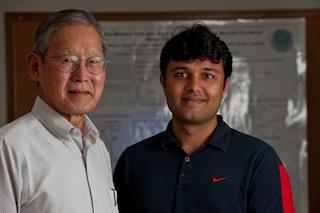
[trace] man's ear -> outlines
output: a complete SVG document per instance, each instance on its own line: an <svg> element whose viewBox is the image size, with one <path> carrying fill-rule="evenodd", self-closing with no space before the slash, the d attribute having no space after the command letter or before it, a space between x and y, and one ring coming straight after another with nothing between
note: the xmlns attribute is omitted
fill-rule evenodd
<svg viewBox="0 0 320 213"><path fill-rule="evenodd" d="M224 96L229 89L231 84L231 79L229 76L225 81L223 92L223 94Z"/></svg>
<svg viewBox="0 0 320 213"><path fill-rule="evenodd" d="M161 73L160 78L160 82L162 86L163 90L164 89L166 85L165 84L165 78Z"/></svg>
<svg viewBox="0 0 320 213"><path fill-rule="evenodd" d="M27 66L29 77L33 80L37 82L38 82L40 77L40 73L41 59L39 55L34 53L29 53L29 55L27 57Z"/></svg>

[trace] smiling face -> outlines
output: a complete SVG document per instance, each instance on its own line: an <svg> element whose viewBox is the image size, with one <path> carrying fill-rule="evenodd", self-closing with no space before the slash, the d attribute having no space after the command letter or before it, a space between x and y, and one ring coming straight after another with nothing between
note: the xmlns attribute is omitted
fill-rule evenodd
<svg viewBox="0 0 320 213"><path fill-rule="evenodd" d="M45 56L43 60L42 60L40 55L33 53L29 56L29 73L32 79L39 83L39 96L49 105L68 120L74 115L79 116L83 115L93 110L96 106L102 94L105 82L105 70L97 74L89 73L85 63L88 58L99 56L100 57L104 57L100 36L94 28L84 25L72 25L70 26L66 26L58 30L55 33L51 41ZM74 72L66 73L59 71L58 58L62 56L75 56L81 60L79 67Z"/></svg>
<svg viewBox="0 0 320 213"><path fill-rule="evenodd" d="M222 62L217 64L213 63L209 60L199 60L197 59L191 62L181 61L170 61L167 68L165 77L161 75L161 81L167 101L168 106L173 115L173 122L178 122L186 124L202 124L216 122L216 114L220 106L221 102L229 84L229 78L227 78L225 82L223 64Z"/></svg>

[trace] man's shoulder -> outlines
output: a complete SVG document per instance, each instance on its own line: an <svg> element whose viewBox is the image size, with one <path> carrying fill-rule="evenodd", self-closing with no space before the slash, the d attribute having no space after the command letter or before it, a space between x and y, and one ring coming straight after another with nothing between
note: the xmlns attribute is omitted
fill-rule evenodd
<svg viewBox="0 0 320 213"><path fill-rule="evenodd" d="M256 152L256 151L265 149L265 148L270 146L269 144L262 139L250 133L243 132L233 128L233 127L228 125L225 121L223 121L221 116L217 118L219 122L218 133L216 133L216 137L219 141L219 143L226 144L224 145L230 149L230 147L233 151L250 152Z"/></svg>
<svg viewBox="0 0 320 213"><path fill-rule="evenodd" d="M0 139L1 141L5 141L8 143L13 143L15 140L15 138L20 138L27 134L28 135L29 134L31 129L35 128L35 122L38 120L31 114L33 113L28 113L11 122L7 124L0 128Z"/></svg>
<svg viewBox="0 0 320 213"><path fill-rule="evenodd" d="M281 161L276 151L273 146L266 141L255 136L238 131L232 128L229 137L228 153L232 156L237 156L238 161L240 162L242 161L238 159L246 159L245 162L261 162L265 159L269 159L266 161L272 164L274 163L278 165Z"/></svg>
<svg viewBox="0 0 320 213"><path fill-rule="evenodd" d="M242 132L239 131L231 128L230 138L231 140L231 144L232 144L237 147L237 146L242 147L241 149L245 150L248 152L260 152L266 149L273 149L271 145L267 142L255 136Z"/></svg>

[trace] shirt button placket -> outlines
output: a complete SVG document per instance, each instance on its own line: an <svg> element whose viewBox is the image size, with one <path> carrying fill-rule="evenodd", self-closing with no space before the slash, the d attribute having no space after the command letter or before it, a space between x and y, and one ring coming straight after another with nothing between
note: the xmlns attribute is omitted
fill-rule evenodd
<svg viewBox="0 0 320 213"><path fill-rule="evenodd" d="M190 212L191 210L189 205L191 204L190 201L191 186L191 170L190 165L191 159L189 156L185 156L183 160L181 168L179 177L175 202L175 212Z"/></svg>
<svg viewBox="0 0 320 213"><path fill-rule="evenodd" d="M187 156L184 159L184 161L182 165L180 173L179 184L178 184L180 189L184 189L188 187L189 185L190 177L190 173L189 169L190 170L189 166L190 158L191 157Z"/></svg>

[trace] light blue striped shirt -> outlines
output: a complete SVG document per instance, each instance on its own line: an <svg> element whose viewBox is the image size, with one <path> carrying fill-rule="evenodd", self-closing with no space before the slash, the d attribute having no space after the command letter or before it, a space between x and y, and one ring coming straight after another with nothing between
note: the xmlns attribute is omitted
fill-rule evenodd
<svg viewBox="0 0 320 213"><path fill-rule="evenodd" d="M46 104L41 98L37 97L36 101L31 112L8 124L0 129L0 213L117 213L116 196L112 179L112 173L109 154L104 144L99 137L99 132L86 115L85 122L84 134Z"/></svg>

